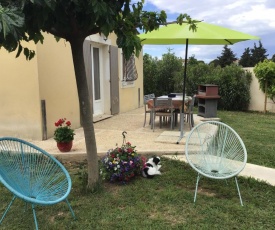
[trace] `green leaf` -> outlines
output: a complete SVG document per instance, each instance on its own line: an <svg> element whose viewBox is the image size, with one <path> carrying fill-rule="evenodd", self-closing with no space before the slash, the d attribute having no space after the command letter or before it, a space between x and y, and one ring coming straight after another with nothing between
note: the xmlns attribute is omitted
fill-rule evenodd
<svg viewBox="0 0 275 230"><path fill-rule="evenodd" d="M14 7L7 8L3 8L0 4L0 36L3 36L4 40L6 38L8 34L12 34L16 39L18 39L22 32L21 30L24 24L24 16L22 12L18 9Z"/></svg>
<svg viewBox="0 0 275 230"><path fill-rule="evenodd" d="M23 48L19 42L18 50L16 56L17 59L20 55L22 51L22 47Z"/></svg>
<svg viewBox="0 0 275 230"><path fill-rule="evenodd" d="M24 48L23 52L26 58L27 60L29 56L29 49L28 48Z"/></svg>

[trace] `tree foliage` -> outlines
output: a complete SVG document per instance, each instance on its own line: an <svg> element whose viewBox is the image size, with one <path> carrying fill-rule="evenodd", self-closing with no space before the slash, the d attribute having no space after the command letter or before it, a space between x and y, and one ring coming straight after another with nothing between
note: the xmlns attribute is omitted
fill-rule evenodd
<svg viewBox="0 0 275 230"><path fill-rule="evenodd" d="M236 55L237 54L234 54L232 50L226 45L225 45L222 52L221 56L217 57L217 61L218 65L221 65L219 66L224 67L230 65L236 60L237 60Z"/></svg>
<svg viewBox="0 0 275 230"><path fill-rule="evenodd" d="M20 42L25 41L43 42L43 32L49 33L58 38L62 38L69 42L71 46L80 108L80 114L85 137L88 163L88 187L92 188L97 183L99 176L95 135L93 123L92 106L90 103L83 53L83 43L86 37L93 34L102 34L106 36L113 32L117 35L117 46L122 49L124 55L128 60L134 52L137 57L142 47L140 39L138 38L139 30L146 32L157 29L162 24L166 24L166 14L163 10L160 13L143 11L143 0L132 4L130 0L58 0L21 0L13 1L3 0L0 4L0 48L3 47L9 51L17 50L18 57L24 49L24 55L29 59L33 58L34 53L22 47ZM178 24L189 23L192 30L196 28L194 21L186 14L181 14L177 19Z"/></svg>
<svg viewBox="0 0 275 230"><path fill-rule="evenodd" d="M212 64L209 65L201 63L196 65L189 66L187 76L187 94L191 95L198 91L198 85L203 84L213 84L218 85L219 89L219 94L221 97L218 101L218 108L226 110L247 110L249 105L250 99L250 92L251 74L245 71L241 67L234 65L227 66L223 68L219 66L216 67Z"/></svg>
<svg viewBox="0 0 275 230"><path fill-rule="evenodd" d="M25 47L25 48L21 45L21 41L27 41L32 40L25 34L24 27L25 18L24 20L24 14L21 9L20 1L2 1L0 3L0 48L2 47L6 49L7 51L11 52L17 49L17 53L16 57L18 57L23 50L24 53L27 59L31 59L34 55L34 51L30 50Z"/></svg>
<svg viewBox="0 0 275 230"><path fill-rule="evenodd" d="M169 48L167 53L162 55L162 59L154 58L146 53L143 58L144 74L144 94L148 94L153 93L157 96L166 95L170 93L175 92L175 82L178 77L182 79L183 73L183 62L181 58L176 57L174 53L173 54ZM182 87L180 91L182 91Z"/></svg>
<svg viewBox="0 0 275 230"><path fill-rule="evenodd" d="M275 102L275 62L265 59L263 62L260 62L255 66L254 71L255 75L257 78L259 82L260 86L260 88L266 95L268 97ZM265 111L266 109L266 101L265 103Z"/></svg>
<svg viewBox="0 0 275 230"><path fill-rule="evenodd" d="M249 47L247 47L242 55L239 61L239 65L243 66L244 67L253 67L252 60L252 56L251 51Z"/></svg>
<svg viewBox="0 0 275 230"><path fill-rule="evenodd" d="M153 93L157 94L156 88L157 89L158 70L158 60L156 57L154 58L148 54L144 54L143 57L143 68L144 86L144 95Z"/></svg>
<svg viewBox="0 0 275 230"><path fill-rule="evenodd" d="M250 102L250 91L251 77L252 79L251 73L247 72L240 67L235 65L231 65L221 69L217 69L213 72L216 77L213 82L219 86L219 94L222 96L218 103L219 108L227 110L236 110L243 111L247 110Z"/></svg>
<svg viewBox="0 0 275 230"><path fill-rule="evenodd" d="M262 62L266 59L267 59L268 54L266 54L267 51L263 46L260 40L259 42L259 46L256 46L256 43L254 43L254 48L251 49L251 56L252 62L252 66L255 66L257 63Z"/></svg>
<svg viewBox="0 0 275 230"><path fill-rule="evenodd" d="M218 108L228 110L247 110L250 102L250 93L251 73L244 71L241 67L234 65L227 66L223 68L220 66L216 66L213 64L206 64L197 60L193 56L188 60L186 86L186 95L192 95L197 94L198 85L203 84L216 84L219 88L219 94L221 97L218 101ZM155 93L158 96L173 92L177 92L181 93L183 90L183 75L184 69L180 58L175 57L175 54L168 51L168 53L162 56L165 58L169 57L166 64L164 64L164 60L153 59L149 54L144 54L144 76L148 76L148 78L144 78L144 89L147 90L147 85L154 86L149 91L145 91L145 94ZM161 77L168 75L171 70L170 74L173 78L173 88L169 88L167 92L167 86L172 87L170 84L171 78L164 79ZM154 76L154 81L152 85L152 78L149 77ZM169 62L168 60L173 60L173 62ZM176 70L178 71L172 71L171 69ZM162 71L163 76L161 74Z"/></svg>
<svg viewBox="0 0 275 230"><path fill-rule="evenodd" d="M139 32L137 29L147 32L158 29L160 25L165 25L167 17L165 11L157 12L153 12L143 11L143 0L131 4L131 0L118 0L114 1L104 0L76 0L72 1L62 0L19 0L14 3L12 1L4 0L0 3L2 10L0 10L0 23L9 25L11 31L18 30L14 41L18 41L17 45L20 46L20 40L43 42L43 37L41 32L47 31L59 38L63 38L70 41L76 37L86 37L92 34L103 34L107 37L113 31L117 36L117 43L118 47L123 49L124 57L129 58L134 53L138 56L142 47L138 36ZM180 24L185 23L190 23L190 29L195 29L196 25L189 15L185 14L180 14L175 22ZM9 13L14 17L21 20L13 22L5 17ZM3 37L4 29L0 27L1 40L0 45L2 47L5 36ZM22 27L22 20L26 24ZM24 33L27 32L27 36L23 36Z"/></svg>
<svg viewBox="0 0 275 230"><path fill-rule="evenodd" d="M266 50L263 46L260 40L259 42L259 46L256 46L256 43L254 43L254 48L248 48L250 47L245 48L244 52L241 57L239 63L241 66L246 67L253 67L258 63L263 61L266 59L267 59L268 54L265 53L267 52Z"/></svg>
<svg viewBox="0 0 275 230"><path fill-rule="evenodd" d="M219 60L217 58L209 62L209 64L215 66L215 67L219 65Z"/></svg>
<svg viewBox="0 0 275 230"><path fill-rule="evenodd" d="M180 75L183 69L183 61L182 59L175 56L175 53L172 53L170 49L168 49L168 53L162 55L162 58L163 59L159 60L158 70L159 68L159 77L157 80L157 86L161 86L162 93L166 95L175 91L174 90L175 81L174 79L179 73Z"/></svg>

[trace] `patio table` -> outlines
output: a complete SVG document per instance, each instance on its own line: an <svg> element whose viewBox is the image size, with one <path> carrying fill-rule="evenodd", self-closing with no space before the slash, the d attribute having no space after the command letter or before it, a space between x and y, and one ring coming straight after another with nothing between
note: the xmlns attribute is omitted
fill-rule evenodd
<svg viewBox="0 0 275 230"><path fill-rule="evenodd" d="M181 96L177 96L172 98L172 104L175 109L181 109L182 107L182 103L183 97ZM187 105L191 102L192 98L191 96L185 96L185 106L189 106ZM153 99L152 99L147 102L148 106L148 108L153 108ZM167 98L168 100L168 95L164 95L157 98L163 98L163 99Z"/></svg>
<svg viewBox="0 0 275 230"><path fill-rule="evenodd" d="M175 109L179 109L180 113L180 133L183 133L184 123L184 117L182 111L182 106L183 96L177 95L177 96L172 98L172 104L174 108ZM187 109L189 103L192 101L192 97L190 96L185 96L185 106L184 111L186 111L186 107ZM153 99L152 99L147 102L148 108L152 109L153 107ZM167 99L169 98L168 95L164 95L157 98L163 98L163 99L167 98ZM177 143L179 142L182 137L181 136ZM152 127L152 121L151 123L151 129ZM153 117L152 115L151 113L151 117ZM159 108L162 109L164 108ZM151 112L152 114L152 111Z"/></svg>

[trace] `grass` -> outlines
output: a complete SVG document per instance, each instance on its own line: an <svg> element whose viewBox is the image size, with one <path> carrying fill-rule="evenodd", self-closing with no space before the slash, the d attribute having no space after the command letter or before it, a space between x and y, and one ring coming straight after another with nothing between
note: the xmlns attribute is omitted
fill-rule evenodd
<svg viewBox="0 0 275 230"><path fill-rule="evenodd" d="M64 201L56 206L37 207L37 216L40 229L147 229L272 229L275 225L275 220L272 216L274 212L275 188L265 183L259 182L251 178L238 178L244 204L243 208L240 204L235 184L233 179L227 181L213 180L201 178L196 204L193 203L196 174L187 164L179 161L162 158L162 170L163 174L152 179L148 179L140 177L126 185L111 184L106 182L101 184L95 193L83 193L83 166L79 164L66 165L70 172L73 182L73 187L69 199L78 219L74 222ZM17 199L1 225L0 229L34 229L34 224L30 206L24 212L24 203ZM0 213L4 212L5 207L11 198L11 194L4 187L0 185Z"/></svg>
<svg viewBox="0 0 275 230"><path fill-rule="evenodd" d="M239 134L243 141L247 149L248 157L248 162L254 164L260 165L268 167L275 168L275 144L274 140L275 128L275 114L269 113L265 114L257 112L238 112L222 111L218 111L218 117L220 117L223 122L229 125Z"/></svg>
<svg viewBox="0 0 275 230"><path fill-rule="evenodd" d="M157 229L237 229L274 229L275 221L272 217L275 211L274 201L275 197L275 187L251 178L238 177L239 184L244 206L240 205L235 183L233 179L227 181L202 178L199 184L199 189L196 204L193 203L195 184L197 175L191 167L183 162L162 158L162 170L163 174L152 179L148 179L140 177L126 185L111 184L106 182L101 182L95 192L91 193L84 192L86 177L85 164L64 162L69 171L73 181L73 187L69 198L78 220L73 220L67 206L64 202L53 206L37 207L37 216L40 229L69 229L132 229ZM275 123L275 114L270 114L218 111L218 116L237 131L246 145L248 153L248 162L275 168L275 159L274 152L275 144L273 140ZM0 227L0 229L34 229L33 214L29 205L25 211L24 202L16 200ZM0 185L0 215L3 213L12 196L7 189Z"/></svg>

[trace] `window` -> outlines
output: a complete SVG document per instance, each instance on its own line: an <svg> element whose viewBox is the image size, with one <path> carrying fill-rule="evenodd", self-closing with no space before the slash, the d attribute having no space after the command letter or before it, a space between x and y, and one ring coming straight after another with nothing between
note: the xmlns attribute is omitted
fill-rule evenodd
<svg viewBox="0 0 275 230"><path fill-rule="evenodd" d="M123 56L123 76L122 81L127 82L131 82L135 81L138 77L137 71L135 63L135 58L133 54L128 61Z"/></svg>
<svg viewBox="0 0 275 230"><path fill-rule="evenodd" d="M94 78L94 83L93 81L94 87L94 100L99 100L101 99L101 95L100 88L101 88L100 83L100 71L99 54L99 48L93 47L93 60Z"/></svg>

